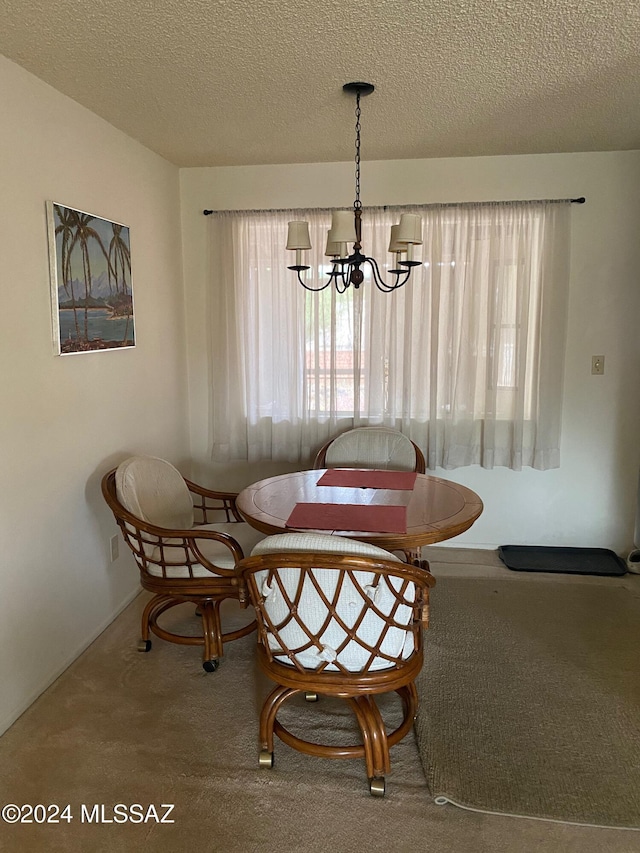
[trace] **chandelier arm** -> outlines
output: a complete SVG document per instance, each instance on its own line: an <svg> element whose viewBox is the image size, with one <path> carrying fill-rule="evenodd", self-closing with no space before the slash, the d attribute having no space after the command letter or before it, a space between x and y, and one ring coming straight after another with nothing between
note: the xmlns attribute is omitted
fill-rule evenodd
<svg viewBox="0 0 640 853"><path fill-rule="evenodd" d="M335 279L336 289L338 293L344 293L349 286L349 278L347 272L351 268L342 264L338 270L338 264L336 264L332 272L330 278Z"/></svg>
<svg viewBox="0 0 640 853"><path fill-rule="evenodd" d="M326 283L325 283L319 287L311 287L307 285L301 277L301 273L298 269L297 274L298 280L302 287L308 291L313 292L318 292L323 290L327 288L331 284L333 276L331 274Z"/></svg>
<svg viewBox="0 0 640 853"><path fill-rule="evenodd" d="M338 279L336 277L336 289L337 293L342 294L346 292L350 285L349 281L345 277L344 273L340 276L340 280L342 284L341 288L338 283Z"/></svg>
<svg viewBox="0 0 640 853"><path fill-rule="evenodd" d="M343 293L349 288L349 278L345 271L351 268L344 266L338 269L339 264L334 264L332 270L328 275L328 280L323 284L318 287L312 287L305 283L301 276L300 270L296 270L299 283L308 291L313 292L319 292L325 290L335 279L336 292Z"/></svg>
<svg viewBox="0 0 640 853"><path fill-rule="evenodd" d="M396 277L395 284L388 284L382 277L376 259L371 257L366 257L366 261L372 269L375 283L379 290L386 292L390 292L400 288L405 284L406 284L411 274L411 268L407 269L402 276L398 273L394 273Z"/></svg>

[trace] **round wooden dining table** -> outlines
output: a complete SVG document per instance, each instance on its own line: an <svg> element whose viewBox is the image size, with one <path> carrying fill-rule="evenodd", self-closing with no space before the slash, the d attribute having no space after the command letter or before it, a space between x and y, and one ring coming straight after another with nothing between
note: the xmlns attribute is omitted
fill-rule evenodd
<svg viewBox="0 0 640 853"><path fill-rule="evenodd" d="M390 551L403 551L415 559L420 560L420 546L436 543L458 535L468 529L482 513L483 503L477 494L467 487L444 479L422 474L416 474L412 489L364 488L317 484L327 469L316 469L285 474L262 480L247 487L237 496L236 505L243 518L253 527L269 535L291 531L337 534L373 544ZM360 505L375 507L406 507L406 532L387 532L306 527L293 527L287 524L292 512L299 504Z"/></svg>

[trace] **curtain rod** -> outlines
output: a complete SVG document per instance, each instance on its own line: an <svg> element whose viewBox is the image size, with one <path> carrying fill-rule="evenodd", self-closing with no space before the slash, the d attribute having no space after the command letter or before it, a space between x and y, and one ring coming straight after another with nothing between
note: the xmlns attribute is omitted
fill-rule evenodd
<svg viewBox="0 0 640 853"><path fill-rule="evenodd" d="M583 204L587 201L584 196L575 198L538 199L518 200L490 201L468 202L434 203L430 204L392 205L378 206L385 210L390 209L405 209L408 207L457 207L477 205L525 204L542 203L568 203ZM270 208L266 209L253 209L243 210L239 209L225 210L218 210L206 209L202 212L206 216L216 213L265 213L269 212L274 213L292 210L306 210L310 208L293 208L273 209ZM320 210L331 210L334 208L317 208Z"/></svg>

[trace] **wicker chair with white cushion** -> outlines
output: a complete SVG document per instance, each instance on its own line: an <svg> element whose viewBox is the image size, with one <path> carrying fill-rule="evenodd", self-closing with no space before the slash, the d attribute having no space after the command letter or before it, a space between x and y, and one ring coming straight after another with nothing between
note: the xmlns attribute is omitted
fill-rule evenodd
<svg viewBox="0 0 640 853"><path fill-rule="evenodd" d="M410 731L418 704L414 681L423 664L422 629L428 625L428 594L436 580L423 568L408 565L378 547L342 537L320 534L291 533L272 536L262 541L237 567L245 585L243 592L256 609L258 625L258 657L261 668L277 685L265 701L260 717L261 767L273 766L274 734L290 746L302 752L325 757L365 758L370 791L373 795L384 795L386 774L390 769L389 749ZM338 746L313 743L291 733L276 717L282 704L302 692L308 699L324 695L347 699L363 733L361 745ZM377 694L398 692L404 711L401 724L389 734L374 698Z"/></svg>
<svg viewBox="0 0 640 853"><path fill-rule="evenodd" d="M229 598L239 599L239 582L235 570L236 565L263 536L243 521L235 506L235 494L209 490L187 479L168 461L151 456L133 456L105 475L102 482L103 494L138 565L142 587L155 594L143 612L140 651L151 649L150 633L174 643L203 646L203 668L210 672L215 670L223 653L223 643L244 636L255 629L255 621L226 635L222 632L220 609L222 601ZM186 602L193 602L202 621L202 632L195 636L170 632L158 624L158 617L171 608Z"/></svg>
<svg viewBox="0 0 640 853"><path fill-rule="evenodd" d="M425 472L426 468L424 456L416 444L399 431L384 427L359 427L347 431L335 437L325 444L317 454L314 464L314 469L329 468L357 468Z"/></svg>

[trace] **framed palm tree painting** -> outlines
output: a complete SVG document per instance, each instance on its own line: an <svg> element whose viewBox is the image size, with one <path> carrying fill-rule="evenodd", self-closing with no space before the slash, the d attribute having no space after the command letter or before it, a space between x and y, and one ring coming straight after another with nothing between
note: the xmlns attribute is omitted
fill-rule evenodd
<svg viewBox="0 0 640 853"><path fill-rule="evenodd" d="M54 340L58 355L64 355L135 347L135 330L131 267L130 233L127 226L50 201L47 204Z"/></svg>

